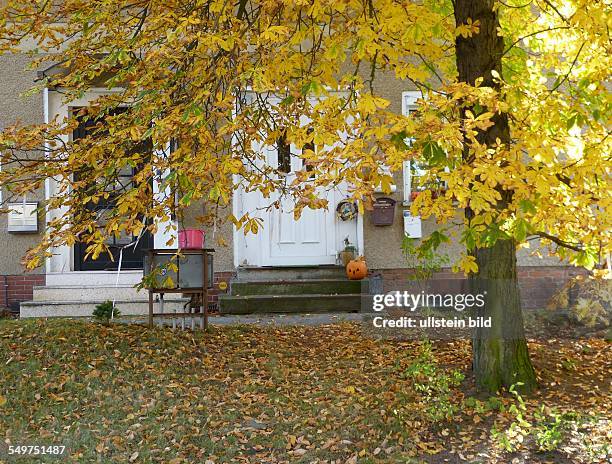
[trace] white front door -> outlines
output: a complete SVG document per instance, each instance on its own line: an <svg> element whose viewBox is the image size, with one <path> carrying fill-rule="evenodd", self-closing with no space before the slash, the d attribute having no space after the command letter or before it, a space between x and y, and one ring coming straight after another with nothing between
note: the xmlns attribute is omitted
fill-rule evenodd
<svg viewBox="0 0 612 464"><path fill-rule="evenodd" d="M335 212L337 204L348 197L348 184L342 183L330 191L318 191L319 196L328 201L328 209L303 209L298 220L294 216L295 203L293 199L277 191L266 198L259 192L246 190L244 185L238 187L233 197L233 213L238 219L246 213L263 221L262 228L257 234L249 233L245 235L242 230L234 230L234 265L239 266L284 266L329 265L336 264L338 253L345 247L344 242L347 238L351 244L363 250L363 219L361 215L355 220L344 221L336 218ZM256 150L266 158L259 161L276 169L280 177L288 186L296 179L296 172L307 170L302 155L304 147L288 146L280 140L274 146L260 147ZM280 208L267 208L278 200ZM299 123L305 125L308 121L304 117ZM240 183L238 176L235 180Z"/></svg>
<svg viewBox="0 0 612 464"><path fill-rule="evenodd" d="M332 203L329 210L305 208L297 220L294 215L295 205L293 199L276 192L268 200L269 204L278 200L281 206L270 210L264 217L264 227L262 233L262 266L284 265L305 265L334 264L336 260L336 248L333 244L335 231ZM278 168L279 177L287 186L295 180L297 171L308 170L302 157L302 149L286 144L280 139L276 146L266 148L268 165ZM321 196L326 197L330 196L325 192L321 192Z"/></svg>

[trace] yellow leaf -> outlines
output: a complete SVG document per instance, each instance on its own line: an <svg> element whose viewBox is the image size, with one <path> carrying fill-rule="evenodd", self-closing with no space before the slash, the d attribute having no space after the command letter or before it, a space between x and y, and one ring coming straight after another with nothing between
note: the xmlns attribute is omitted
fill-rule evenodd
<svg viewBox="0 0 612 464"><path fill-rule="evenodd" d="M467 275L471 273L476 273L478 270L478 266L475 261L475 257L473 256L465 255L461 260L458 267Z"/></svg>

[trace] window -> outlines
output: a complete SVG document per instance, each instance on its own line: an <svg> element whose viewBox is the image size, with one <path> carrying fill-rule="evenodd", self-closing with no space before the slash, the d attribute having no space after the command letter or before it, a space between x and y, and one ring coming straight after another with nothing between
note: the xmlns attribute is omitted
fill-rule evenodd
<svg viewBox="0 0 612 464"><path fill-rule="evenodd" d="M425 189L426 187L423 183L422 179L426 172L426 167L422 162L416 161L405 161L403 166L404 188L404 204L410 203L414 198L415 194Z"/></svg>
<svg viewBox="0 0 612 464"><path fill-rule="evenodd" d="M277 140L277 168L279 173L288 174L292 173L292 161L291 144L287 142L286 136L284 134ZM302 158L302 169L308 172L312 172L315 168L306 159ZM315 147L314 142L309 142L304 145L302 149L302 155L306 149L315 152ZM311 180L314 176L313 172L309 177ZM312 132L312 129L308 130Z"/></svg>
<svg viewBox="0 0 612 464"><path fill-rule="evenodd" d="M16 233L17 232L38 232L38 213L37 215L38 206L38 202L30 202L26 200L26 196L24 194L22 202L9 203L8 206L9 210L8 217L8 232Z"/></svg>
<svg viewBox="0 0 612 464"><path fill-rule="evenodd" d="M22 195L22 201L11 201L13 195L7 195L7 204L3 205L3 189L0 185L0 208L6 207L8 211L7 216L7 231L11 233L34 233L38 232L38 202L27 200L27 195ZM2 164L0 161L0 173L2 170Z"/></svg>
<svg viewBox="0 0 612 464"><path fill-rule="evenodd" d="M303 158L302 159L302 167L308 172L312 172L312 174L308 177L312 180L315 176L315 175L313 171L314 170L314 166L307 160ZM313 152L314 154L315 152L315 147L314 140L313 142L309 142L304 145L302 149L302 155L304 155L304 152L308 150ZM312 127L310 129L309 127L308 132L310 135L313 131Z"/></svg>
<svg viewBox="0 0 612 464"><path fill-rule="evenodd" d="M284 134L277 140L277 147L278 171L281 173L287 174L291 172L291 145L287 142L286 135Z"/></svg>
<svg viewBox="0 0 612 464"><path fill-rule="evenodd" d="M135 175L147 164L145 160L140 164L136 166L127 165L113 168L107 175L92 179L90 167L83 165L79 171L73 173L76 180L80 176L88 183L83 188L73 191L74 195L82 198L104 192L109 194L107 198L103 197L99 198L97 202L90 201L86 203L86 208L96 220L98 227L102 228L106 226L108 220L114 215L118 199L124 193L136 187ZM95 261L88 257L87 244L79 241L74 244L74 269L79 271L110 270L116 270L121 257L122 269L143 269L143 249L152 248L154 243L153 236L149 230L145 229L140 236L123 233L108 236L106 242L110 252L102 255ZM104 123L104 118L79 120L79 125L73 132L72 137L74 141L90 136L95 127ZM149 155L153 149L151 138L130 145L126 148ZM111 114L116 115L128 109L118 108ZM73 109L78 112L78 107Z"/></svg>
<svg viewBox="0 0 612 464"><path fill-rule="evenodd" d="M431 180L426 183L423 179L427 172L427 165L424 160L413 160L403 162L403 179L404 183L403 200L405 207L411 203L419 192L430 189L437 192L446 188L446 183L439 180ZM417 100L423 97L420 91L408 91L402 93L402 113L406 116L417 113L417 108L416 104ZM409 139L407 143L410 144L414 142L414 139ZM449 167L444 167L445 172L449 172Z"/></svg>

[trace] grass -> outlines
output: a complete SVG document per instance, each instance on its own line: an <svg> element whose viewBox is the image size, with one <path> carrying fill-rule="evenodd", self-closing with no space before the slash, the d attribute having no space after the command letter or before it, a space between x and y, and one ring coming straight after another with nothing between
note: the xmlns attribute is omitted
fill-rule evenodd
<svg viewBox="0 0 612 464"><path fill-rule="evenodd" d="M507 462L508 452L496 451L489 431L494 423L498 429L513 419L503 408L483 407L474 397L469 373L470 347L466 341L432 343L431 351L443 374L459 370L467 379L460 385L451 385L447 396L460 412L450 419L434 422L428 418L428 407L407 369L420 359L421 343L378 340L364 337L358 324L294 328L226 327L203 333L118 324L106 327L90 322L66 320L30 321L0 321L0 394L7 401L0 409L0 462L7 462L6 444L61 444L69 449L69 462L155 462L176 464L186 462L308 463L354 463L461 462L461 456L472 462ZM552 462L596 462L603 455L599 440L610 405L609 386L609 344L592 339L580 345L539 344L531 347L544 388L528 402L527 416L542 406L582 408L580 412L594 418L588 438L568 451L560 448ZM528 462L547 462L548 454L537 455L526 441L524 452L536 457ZM514 399L503 395L496 404L510 404ZM567 370L567 359L572 359L572 371ZM37 462L13 457L14 462Z"/></svg>

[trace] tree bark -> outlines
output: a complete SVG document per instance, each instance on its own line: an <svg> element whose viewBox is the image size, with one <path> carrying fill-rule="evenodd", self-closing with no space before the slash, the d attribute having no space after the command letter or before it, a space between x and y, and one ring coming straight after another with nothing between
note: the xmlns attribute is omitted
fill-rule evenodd
<svg viewBox="0 0 612 464"><path fill-rule="evenodd" d="M512 240L501 240L489 248L476 249L476 260L480 270L473 280L476 293L485 293L485 304L478 312L478 316L491 319L491 328L476 328L473 344L473 368L478 386L493 393L503 387L508 388L515 383L522 383L520 390L527 392L533 390L537 385L535 373L530 360L524 332L524 327L516 269L516 246Z"/></svg>
<svg viewBox="0 0 612 464"><path fill-rule="evenodd" d="M509 239L500 240L489 248L477 248L473 253L479 268L478 274L471 279L474 291L486 294L484 307L479 310L479 316L491 319L491 328L477 328L473 342L473 367L477 383L480 388L493 392L520 382L522 391L529 391L537 387L536 376L530 360L525 335L517 276L515 241ZM456 59L459 81L474 85L477 78L484 78L481 86L498 87L492 76L493 69L502 76L502 58L504 47L503 37L498 35L499 23L493 0L454 0L454 14L457 25L466 24L468 19L479 22L479 32L469 37L458 36L456 40ZM505 144L510 144L510 131L507 114L498 112L492 119L494 125L478 134L478 142L492 146L498 140ZM503 208L511 198L512 192L500 190L502 197L498 207ZM470 163L472 159L467 145L464 149L464 162ZM464 213L469 220L475 214L468 207Z"/></svg>

